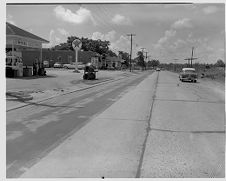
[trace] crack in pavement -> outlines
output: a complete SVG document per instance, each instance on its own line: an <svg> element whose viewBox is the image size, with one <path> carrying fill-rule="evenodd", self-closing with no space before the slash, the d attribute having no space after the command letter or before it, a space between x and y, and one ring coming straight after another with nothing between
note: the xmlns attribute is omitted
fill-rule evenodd
<svg viewBox="0 0 226 181"><path fill-rule="evenodd" d="M219 102L213 101L207 101L193 100L186 100L180 99L182 100L177 99L179 100L173 99L156 99L154 100L161 101L173 101L178 102L176 101L181 102L195 102L206 103L221 104L226 104L223 102L221 102L217 101Z"/></svg>
<svg viewBox="0 0 226 181"><path fill-rule="evenodd" d="M178 130L174 130L166 129L150 128L150 132L151 130L154 131L168 132L177 133L188 133L199 134L208 133L206 134L213 133L223 133L224 135L225 131L226 130L222 131L207 131L209 130L205 131L186 131L180 130L182 131Z"/></svg>
<svg viewBox="0 0 226 181"><path fill-rule="evenodd" d="M145 153L147 141L150 130L150 124L152 116L153 109L154 105L153 107L155 100L156 93L158 82L159 76L159 72L158 72L155 84L154 85L154 90L152 102L149 116L148 121L148 125L146 129L146 133L142 148L141 156L139 162L138 167L135 178L140 178L142 165L143 163L144 153Z"/></svg>

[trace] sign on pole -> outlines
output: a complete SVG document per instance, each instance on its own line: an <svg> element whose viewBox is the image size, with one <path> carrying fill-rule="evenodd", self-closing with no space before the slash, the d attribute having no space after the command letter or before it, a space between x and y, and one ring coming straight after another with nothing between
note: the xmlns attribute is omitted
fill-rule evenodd
<svg viewBox="0 0 226 181"><path fill-rule="evenodd" d="M78 69L78 64L77 66L78 58L78 49L79 51L82 45L82 43L79 39L75 39L72 43L72 46L75 51L75 72L79 72Z"/></svg>

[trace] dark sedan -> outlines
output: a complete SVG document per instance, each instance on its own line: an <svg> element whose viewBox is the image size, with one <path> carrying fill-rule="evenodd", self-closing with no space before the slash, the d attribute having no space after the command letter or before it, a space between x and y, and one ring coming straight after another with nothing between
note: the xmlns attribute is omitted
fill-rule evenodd
<svg viewBox="0 0 226 181"><path fill-rule="evenodd" d="M197 74L197 73L194 68L183 68L179 75L180 82L181 80L182 82L185 81L197 82L198 75Z"/></svg>

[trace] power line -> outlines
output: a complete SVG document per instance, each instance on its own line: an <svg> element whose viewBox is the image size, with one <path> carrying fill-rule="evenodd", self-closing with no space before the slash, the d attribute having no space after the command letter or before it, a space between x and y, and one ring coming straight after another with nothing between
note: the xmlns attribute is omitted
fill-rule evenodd
<svg viewBox="0 0 226 181"><path fill-rule="evenodd" d="M127 34L128 37L129 35L131 40L131 44L130 57L130 73L131 71L131 64L132 50L132 37L137 35L130 33L132 34Z"/></svg>

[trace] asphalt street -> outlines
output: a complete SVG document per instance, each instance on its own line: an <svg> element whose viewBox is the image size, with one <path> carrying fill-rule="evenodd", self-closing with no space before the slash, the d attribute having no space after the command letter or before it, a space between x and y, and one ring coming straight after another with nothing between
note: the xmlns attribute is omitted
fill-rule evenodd
<svg viewBox="0 0 226 181"><path fill-rule="evenodd" d="M34 103L22 108L7 112L7 177L17 177L23 173L27 169L68 137L78 131L82 127L86 125L95 116L107 108L135 86L146 77L150 74L150 72L146 72L140 75L128 77L108 84L107 83L102 85L81 91L75 92L61 96L56 97L41 103Z"/></svg>
<svg viewBox="0 0 226 181"><path fill-rule="evenodd" d="M180 82L177 74L165 71L152 73L148 72L83 91L54 98L40 104L36 104L7 113L7 177L40 178L63 178L67 177L74 178L80 177L97 178L173 178L221 178L225 176L225 110L224 97L212 87L205 84L200 80L196 83Z"/></svg>

